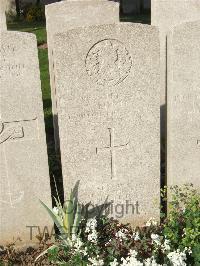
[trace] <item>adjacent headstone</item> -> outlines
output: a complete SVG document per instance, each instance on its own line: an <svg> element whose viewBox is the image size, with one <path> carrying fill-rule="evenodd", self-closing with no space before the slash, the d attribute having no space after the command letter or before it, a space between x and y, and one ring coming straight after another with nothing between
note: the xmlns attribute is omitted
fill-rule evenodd
<svg viewBox="0 0 200 266"><path fill-rule="evenodd" d="M159 201L160 180L159 173L159 60L159 34L155 27L145 25L121 23L117 24L75 29L55 36L54 52L55 64L54 68L56 81L61 154L65 194L67 195L71 188L75 185L76 181L80 180L78 199L85 204L90 202L94 206L103 204L107 200L110 204L110 215L118 218L119 211L123 212L121 219L134 224L141 224L150 217L159 218L159 207L154 204L156 200Z"/></svg>
<svg viewBox="0 0 200 266"><path fill-rule="evenodd" d="M5 8L5 2L1 1L0 2L0 31L5 30L7 29L6 24Z"/></svg>
<svg viewBox="0 0 200 266"><path fill-rule="evenodd" d="M48 165L43 113L42 98L40 83L39 70L36 39L34 35L26 33L10 32L4 32L0 33L0 91L1 98L0 105L0 245L16 242L16 245L21 244L31 244L37 242L36 235L42 234L45 226L52 226L51 221L45 211L40 205L39 198L51 207L51 193L50 189ZM23 242L17 242L18 237Z"/></svg>
<svg viewBox="0 0 200 266"><path fill-rule="evenodd" d="M200 187L200 104L200 32L200 21L196 22L189 22L176 27L168 38L168 102L167 100L168 107L168 149L168 166L167 170L168 186L187 183L193 183L196 187Z"/></svg>
<svg viewBox="0 0 200 266"><path fill-rule="evenodd" d="M119 4L114 2L104 1L93 1L64 1L60 3L57 3L46 6L46 19L48 40L49 62L51 85L52 107L53 111L54 121L55 143L57 149L59 146L58 126L57 119L57 113L56 92L54 72L53 46L54 36L57 33L78 27L86 26L91 25L107 23L114 23L119 21Z"/></svg>
<svg viewBox="0 0 200 266"><path fill-rule="evenodd" d="M166 73L166 37L168 32L173 29L173 27L182 23L185 22L198 20L200 17L200 0L151 0L151 24L159 27L160 32L161 52L161 106L165 109L164 105L166 104L166 78L167 80Z"/></svg>
<svg viewBox="0 0 200 266"><path fill-rule="evenodd" d="M14 16L16 15L16 1L14 0L0 0L4 2L6 10L7 13ZM29 3L30 3L30 1L26 2Z"/></svg>

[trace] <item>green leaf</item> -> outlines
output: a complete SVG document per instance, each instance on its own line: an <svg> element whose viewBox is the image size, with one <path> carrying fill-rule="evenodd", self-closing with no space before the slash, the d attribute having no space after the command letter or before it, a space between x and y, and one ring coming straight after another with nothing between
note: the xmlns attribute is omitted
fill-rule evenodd
<svg viewBox="0 0 200 266"><path fill-rule="evenodd" d="M70 198L69 200L65 202L64 207L64 213L65 211L63 223L64 227L68 233L69 238L71 235L71 230L73 226L74 216L74 210L75 212L74 208L73 199L73 195L72 190L70 194Z"/></svg>
<svg viewBox="0 0 200 266"><path fill-rule="evenodd" d="M57 249L58 251L58 246L57 245L53 245L51 246L40 254L40 255L36 257L35 262L40 258L46 254L51 250Z"/></svg>
<svg viewBox="0 0 200 266"><path fill-rule="evenodd" d="M77 204L77 207L75 215L74 222L72 230L72 234L77 234L79 223L80 225L81 217L81 208L79 204Z"/></svg>
<svg viewBox="0 0 200 266"><path fill-rule="evenodd" d="M47 211L50 216L53 220L60 232L60 233L65 235L66 233L63 227L63 225L56 215L54 213L49 207L48 209L48 206L40 200L40 201L43 206Z"/></svg>

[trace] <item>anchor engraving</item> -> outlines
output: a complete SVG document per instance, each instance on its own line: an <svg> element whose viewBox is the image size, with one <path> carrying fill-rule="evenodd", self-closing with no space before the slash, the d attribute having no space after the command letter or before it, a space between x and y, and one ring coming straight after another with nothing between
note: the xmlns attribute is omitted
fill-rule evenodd
<svg viewBox="0 0 200 266"><path fill-rule="evenodd" d="M0 122L0 144L4 143L5 142L10 139L12 139L23 138L24 136L24 132L23 127L19 126L12 127L12 126L7 128L6 130L4 124L1 120Z"/></svg>
<svg viewBox="0 0 200 266"><path fill-rule="evenodd" d="M28 120L21 120L9 122L2 122L1 118L0 120L0 147L2 148L3 154L3 160L5 164L6 181L6 186L7 188L5 193L2 193L6 196L5 199L0 199L0 203L8 205L13 208L14 208L17 203L21 202L24 197L24 191L19 191L13 190L11 192L11 179L10 181L8 162L6 156L6 151L5 147L7 142L13 140L20 139L25 137L25 133L24 128L20 123L32 121L38 119L36 118ZM5 128L5 124L9 124L9 126Z"/></svg>

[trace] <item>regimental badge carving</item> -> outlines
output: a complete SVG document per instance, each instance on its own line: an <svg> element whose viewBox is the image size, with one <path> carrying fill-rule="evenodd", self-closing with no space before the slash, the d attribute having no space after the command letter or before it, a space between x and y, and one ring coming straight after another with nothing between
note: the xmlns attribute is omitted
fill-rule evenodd
<svg viewBox="0 0 200 266"><path fill-rule="evenodd" d="M92 46L88 53L86 57L85 64L87 73L97 84L105 86L105 85L110 86L114 86L122 82L129 75L132 65L132 60L131 56L126 48L124 44L117 40L111 39L106 39L99 42Z"/></svg>

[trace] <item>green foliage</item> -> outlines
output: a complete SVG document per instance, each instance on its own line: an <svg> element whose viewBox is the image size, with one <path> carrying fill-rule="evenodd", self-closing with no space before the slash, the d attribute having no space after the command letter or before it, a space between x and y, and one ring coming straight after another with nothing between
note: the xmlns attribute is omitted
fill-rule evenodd
<svg viewBox="0 0 200 266"><path fill-rule="evenodd" d="M196 266L200 266L200 243L197 243L193 248L192 252L192 256L194 261L194 265Z"/></svg>
<svg viewBox="0 0 200 266"><path fill-rule="evenodd" d="M50 261L56 265L105 265L164 265L168 266L177 265L181 266L185 265L200 265L200 197L199 193L191 186L177 187L171 189L170 195L171 199L168 203L169 209L168 217L159 225L154 219L150 219L145 226L133 228L129 225L125 225L116 220L103 217L88 219L78 219L78 224L76 221L76 215L63 217L63 225L67 239L61 237L53 247L47 251ZM71 193L69 201L65 203L62 209L60 203L57 203L57 208L59 207L60 212L72 212L74 199ZM161 193L164 200L167 200L165 189ZM76 232L70 230L72 224L76 224ZM126 262L123 264L122 261Z"/></svg>
<svg viewBox="0 0 200 266"><path fill-rule="evenodd" d="M39 21L45 21L45 7L43 5L37 4L29 4L25 5L22 9L22 13L26 21L30 22Z"/></svg>
<svg viewBox="0 0 200 266"><path fill-rule="evenodd" d="M81 218L81 211L80 206L75 197L73 191L71 191L70 195L69 200L65 202L64 206L62 207L60 200L55 198L56 206L52 210L41 201L41 203L48 213L57 227L61 235L61 238L65 240L72 239L72 234L76 235L78 230L78 228Z"/></svg>
<svg viewBox="0 0 200 266"><path fill-rule="evenodd" d="M39 60L40 66L40 71L41 83L43 98L43 103L45 122L46 130L48 135L53 135L53 124L51 99L50 90L50 79L49 75L48 56L48 50L46 49L38 49Z"/></svg>
<svg viewBox="0 0 200 266"><path fill-rule="evenodd" d="M77 237L79 225L81 220L81 209L79 204L75 196L75 192L72 190L70 194L69 200L65 202L63 208L62 206L59 197L57 198L59 199L54 198L56 205L53 209L49 208L46 204L41 201L40 201L42 205L46 210L58 229L60 233L59 237L61 240L64 253L66 252L66 247L68 251L72 239ZM58 245L52 245L46 250L41 253L36 259L36 261L40 259L40 257L48 253L49 257L50 260L57 263L57 264L62 265L60 262L62 263L63 262L59 260L59 255L60 249Z"/></svg>
<svg viewBox="0 0 200 266"><path fill-rule="evenodd" d="M47 35L45 27L45 22L35 22L19 21L15 21L13 22L9 22L8 25L7 24L9 30L19 31L32 33L36 35L38 43L38 45L42 44L47 42Z"/></svg>
<svg viewBox="0 0 200 266"><path fill-rule="evenodd" d="M169 193L172 197L168 205L169 213L168 218L164 224L164 232L165 236L169 239L173 248L183 250L188 247L191 247L193 260L199 263L200 253L200 195L198 191L194 189L192 185L185 185L182 187L175 186L171 188Z"/></svg>

